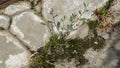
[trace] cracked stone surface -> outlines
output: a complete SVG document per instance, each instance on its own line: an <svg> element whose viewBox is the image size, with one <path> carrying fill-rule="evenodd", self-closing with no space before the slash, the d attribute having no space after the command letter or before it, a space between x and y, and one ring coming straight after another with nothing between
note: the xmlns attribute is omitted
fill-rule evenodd
<svg viewBox="0 0 120 68"><path fill-rule="evenodd" d="M8 15L12 15L18 12L26 10L31 8L31 6L30 2L25 1L22 1L18 2L9 6L8 7L4 9L4 13Z"/></svg>
<svg viewBox="0 0 120 68"><path fill-rule="evenodd" d="M40 3L36 6L33 7L37 10L35 11L34 11L30 8L32 7L29 1L21 1L11 5L1 10L0 9L0 13L4 13L0 15L0 16L0 68L28 68L27 66L29 63L29 58L31 55L30 49L35 51L39 48L45 46L45 44L48 40L50 36L50 32L49 32L47 27L41 24L41 22L44 22L40 16L36 15L36 11L39 12L43 11L42 12L42 14L46 21L50 21L54 20L51 17L50 12L52 8L54 11L54 15L58 14L58 15L55 19L56 22L62 20L60 19L64 16L66 16L66 23L69 23L69 16L73 13L79 14L78 13L79 9L81 12L84 8L83 3L88 3L87 9L89 10L88 12L84 13L82 17L90 19L91 17L91 15L95 9L103 6L108 0L64 0L42 0L42 4ZM120 39L119 41L120 33L120 26L118 26L114 29L117 31L113 31L111 34L111 38L105 48L100 50L101 51L96 51L92 49L90 49L84 54L85 58L89 60L89 62L81 67L84 68L119 68L120 66ZM74 38L73 39L77 37L83 38L87 36L88 34L89 29L88 25L84 24L77 28L80 28L74 32L71 32L70 37L70 38ZM114 16L114 21L113 23L119 22L120 20L120 10L119 5L120 7L120 2L119 0L115 0L113 3L113 4L109 10ZM72 68L76 68L75 65L74 60L70 62L63 61L59 61L55 63L55 67L58 68L65 68L69 67ZM7 28L10 26L10 29ZM3 29L1 29L1 28L5 28Z"/></svg>
<svg viewBox="0 0 120 68"><path fill-rule="evenodd" d="M29 60L30 60L31 52L30 50L35 50L35 51L39 48L45 45L45 41L46 42L48 41L46 40L50 34L49 33L47 27L42 25L41 22L44 22L40 17L36 15L34 11L30 10L31 6L30 2L25 1L22 1L18 2L9 6L4 9L3 9L0 11L4 14L0 15L0 29L1 27L0 32L0 68L28 68ZM11 26L10 27L10 28L7 27Z"/></svg>
<svg viewBox="0 0 120 68"><path fill-rule="evenodd" d="M37 12L41 12L42 8L42 0L31 0L31 4L32 3L34 8Z"/></svg>
<svg viewBox="0 0 120 68"><path fill-rule="evenodd" d="M46 26L45 26L40 23L45 21L41 20L41 18L36 15L35 15L33 11L27 11L29 12L24 12L20 14L13 17L13 20L11 26L10 31L20 39L27 44L28 44L28 45L31 49L32 50L36 50L41 47L44 46L46 41L45 41L49 36L49 32Z"/></svg>
<svg viewBox="0 0 120 68"><path fill-rule="evenodd" d="M64 16L66 17L65 22L65 24L61 23L61 27L62 26L64 26L68 27L66 26L68 22L69 24L70 22L70 16L72 13L78 16L75 18L79 17L79 11L83 12L83 11L85 8L84 3L89 5L85 7L87 8L86 9L90 11L83 13L84 14L80 17L88 19L92 19L92 16L91 16L96 9L97 8L99 8L106 4L106 2L109 0L100 0L102 1L94 0L88 0L90 1L86 0L43 0L43 4L42 13L43 17L48 21L53 21L52 15L50 13L52 10L53 8L53 13L54 17L55 15L59 15L55 17L55 22L57 23L59 21L61 22L61 18L65 17ZM71 35L70 33L69 38L73 38L72 39L77 37L82 38L86 37L88 34L89 29L86 25L85 29L84 27L82 28L86 31L82 32L84 31L80 30L81 28L80 26L79 29L73 32L71 32ZM82 37L83 36L85 37Z"/></svg>
<svg viewBox="0 0 120 68"><path fill-rule="evenodd" d="M50 13L51 9L55 10L54 11L54 15L58 14L57 18L56 16L56 21L60 21L63 16L66 16L67 18L68 23L69 21L69 16L73 13L77 14L76 13L78 14L79 11L83 11L84 10L84 6L83 3L84 3L88 4L87 9L88 10L90 10L88 12L84 13L82 17L85 18L91 18L91 15L95 9L103 6L108 0L99 0L101 1L97 0L88 0L90 1L86 0L43 0L43 11L42 9L43 15L45 18L46 19L51 21L52 19Z"/></svg>
<svg viewBox="0 0 120 68"><path fill-rule="evenodd" d="M4 15L0 15L0 27L6 29L8 29L10 22L9 23L10 19L9 17Z"/></svg>
<svg viewBox="0 0 120 68"><path fill-rule="evenodd" d="M26 51L21 47L21 46L9 33L5 31L1 31L0 34L0 60L1 64L0 62L0 68L17 68L15 67L20 68L22 67L20 66L24 66L27 65L29 60L28 61L28 57L31 55ZM17 56L16 58L14 57ZM20 54L22 55L19 55ZM17 59L18 58L20 59Z"/></svg>

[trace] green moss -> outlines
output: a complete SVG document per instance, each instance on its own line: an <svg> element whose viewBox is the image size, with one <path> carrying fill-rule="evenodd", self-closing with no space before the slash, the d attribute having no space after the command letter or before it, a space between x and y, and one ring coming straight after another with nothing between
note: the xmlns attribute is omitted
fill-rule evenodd
<svg viewBox="0 0 120 68"><path fill-rule="evenodd" d="M29 67L30 68L54 68L54 66L49 63L50 59L49 61L49 53L48 55L46 48L45 50L45 46L44 48L40 48L39 51L39 53L35 55L36 56L32 59L31 64Z"/></svg>
<svg viewBox="0 0 120 68"><path fill-rule="evenodd" d="M93 30L97 28L98 26L99 28L99 24L100 24L98 20L94 21L90 21L87 23L90 29Z"/></svg>
<svg viewBox="0 0 120 68"><path fill-rule="evenodd" d="M106 41L102 38L96 35L95 34L94 32L94 37L87 37L84 39L78 39L70 40L66 40L63 38L58 39L57 36L57 35L52 36L50 40L46 45L45 47L38 49L38 51L39 53L33 58L30 68L54 68L54 65L51 65L55 62L57 62L57 60L62 60L67 59L69 61L74 58L77 61L75 62L79 62L80 63L76 64L76 66L85 64L87 61L84 57L83 55L87 49L91 48L91 47L95 49L99 49L103 47L104 45L104 41ZM96 41L97 43L97 44L95 43Z"/></svg>

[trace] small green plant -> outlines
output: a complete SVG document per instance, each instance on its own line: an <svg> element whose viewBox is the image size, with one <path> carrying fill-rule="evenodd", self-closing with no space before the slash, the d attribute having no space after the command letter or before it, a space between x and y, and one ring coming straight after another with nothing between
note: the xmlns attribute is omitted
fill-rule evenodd
<svg viewBox="0 0 120 68"><path fill-rule="evenodd" d="M101 8L95 10L93 14L94 15L97 17L97 20L93 21L88 21L90 22L94 22L92 24L88 23L89 27L91 28L92 26L92 29L95 28L99 29L98 30L98 32L111 31L112 30L112 26L113 26L111 21L115 18L114 17L110 12L108 9L109 9L113 1L114 0L108 0L108 1L105 6L104 6ZM108 18L111 18L109 21ZM95 25L95 26L94 27L94 25Z"/></svg>
<svg viewBox="0 0 120 68"><path fill-rule="evenodd" d="M100 25L99 20L91 21L89 19L88 23L87 23L91 31L92 30L96 30L97 27L99 27L99 23Z"/></svg>
<svg viewBox="0 0 120 68"><path fill-rule="evenodd" d="M108 10L110 8L111 4L113 1L114 0L109 0L104 7L100 10L101 14L101 15L105 16L109 13Z"/></svg>
<svg viewBox="0 0 120 68"><path fill-rule="evenodd" d="M102 37L98 36L96 29L96 27L98 27L99 26L98 21L99 20L95 21L90 21L84 18L82 18L82 15L87 11L89 11L86 8L88 5L84 3L85 8L83 12L79 11L79 14L78 19L75 14L72 14L70 17L70 23L66 26L68 27L60 27L62 21L63 25L65 22L66 16L62 16L64 17L62 19L61 17L61 22L56 22L55 19L58 15L54 15L53 10L53 8L50 13L53 19L53 21L48 21L48 23L46 23L42 22L41 24L45 25L49 28L52 35L49 42L44 46L46 47L43 47L39 48L37 52L38 52L32 59L31 61L30 68L55 68L54 63L58 61L59 60L63 60L68 59L66 60L71 61L71 59L75 59L75 61L79 63L76 64L76 67L82 65L86 63L87 61L84 57L83 55L86 51L87 49L92 48L96 50L98 50L105 46L105 41ZM89 21L88 23L90 30L89 35L83 39L76 39L70 40L72 39L66 39L65 37L73 30L77 30L72 27L76 24L75 22L77 21L84 22ZM55 33L54 28L55 26L56 30L57 28L58 34ZM64 30L66 30L66 32L65 33L61 32ZM60 31L61 28L63 30L61 31ZM77 24L79 24L78 22Z"/></svg>
<svg viewBox="0 0 120 68"><path fill-rule="evenodd" d="M73 13L70 15L70 21L69 19L70 22L66 24L68 25L65 25L66 21L65 23L66 17L67 16L63 16L61 19L61 21L56 21L56 19L55 18L59 15L56 14L55 16L54 11L55 10L51 9L50 13L52 20L53 21L47 21L47 24L46 22L42 22L41 24L46 25L49 29L52 35L56 34L59 38L62 37L68 36L71 31L77 30L77 29L73 27L76 26L81 22L84 22L88 20L86 18L82 18L82 15L86 12L88 12L87 8L88 4L84 3L83 6L84 4L84 10L83 11L79 11L79 15L77 15ZM64 26L61 26L62 23ZM75 22L80 21L77 23Z"/></svg>
<svg viewBox="0 0 120 68"><path fill-rule="evenodd" d="M38 50L38 55L37 53L35 57L33 57L32 62L30 68L55 68L54 66L54 62L58 62L56 61L61 60L67 59L69 61L74 58L76 62L80 62L79 63L75 65L78 66L85 64L87 61L84 57L83 55L87 49L92 48L96 49L94 50L102 48L105 44L104 43L105 40L101 37L96 34L96 32L93 32L93 36L89 36L84 39L78 39L70 40L66 40L63 38L58 39L57 35L53 35L50 39L50 40L46 45L46 46L39 49Z"/></svg>
<svg viewBox="0 0 120 68"><path fill-rule="evenodd" d="M110 8L111 4L113 1L114 0L108 0L108 1L105 6L101 7L103 8L95 9L97 10L93 13L96 15L101 18L104 18L110 15L110 12L107 10Z"/></svg>

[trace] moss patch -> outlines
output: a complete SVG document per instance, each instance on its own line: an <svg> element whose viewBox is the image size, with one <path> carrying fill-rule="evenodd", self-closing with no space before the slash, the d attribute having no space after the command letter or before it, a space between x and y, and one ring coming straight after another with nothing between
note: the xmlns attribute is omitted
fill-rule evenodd
<svg viewBox="0 0 120 68"><path fill-rule="evenodd" d="M98 26L99 28L99 23L100 25L99 20L95 20L97 21L90 21L87 23L90 29L91 30L95 30Z"/></svg>
<svg viewBox="0 0 120 68"><path fill-rule="evenodd" d="M55 64L53 63L58 61L56 60L61 60L68 59L66 60L71 61L72 57L73 58L77 61L75 62L79 62L79 63L75 65L77 66L82 65L86 63L87 61L84 57L83 55L87 49L91 48L91 47L95 49L99 49L103 47L105 45L104 42L105 40L96 34L96 32L93 32L93 36L89 36L84 39L78 39L70 40L66 40L63 38L57 39L59 38L55 35L52 36L50 40L46 45L46 46L39 49L38 50L38 54L36 54L35 58L34 56L32 62L30 66L30 68L55 68L53 64Z"/></svg>

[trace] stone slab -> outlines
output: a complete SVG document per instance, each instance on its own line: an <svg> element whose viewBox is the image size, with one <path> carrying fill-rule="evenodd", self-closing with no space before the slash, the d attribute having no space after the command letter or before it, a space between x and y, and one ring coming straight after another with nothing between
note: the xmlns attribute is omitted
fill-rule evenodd
<svg viewBox="0 0 120 68"><path fill-rule="evenodd" d="M2 33L0 30L0 68L21 68L22 66L26 66L28 63L29 59L27 58L31 55L29 53L22 48L20 44L18 44L16 40L7 32L6 31L2 31Z"/></svg>
<svg viewBox="0 0 120 68"><path fill-rule="evenodd" d="M77 16L79 12L79 11L83 11L85 8L84 3L89 5L87 6L86 6L89 11L83 14L82 17L85 18L89 18L87 19L91 18L91 13L92 15L93 11L95 11L96 8L99 8L105 5L108 0L43 0L43 9L42 7L43 11L42 9L43 16L44 16L46 20L53 20L50 14L50 13L53 8L53 14L56 15L56 14L59 16L56 17L56 21L60 21L63 16L66 16L66 20L68 20L65 22L69 22L69 18L72 13L76 14Z"/></svg>
<svg viewBox="0 0 120 68"><path fill-rule="evenodd" d="M31 8L31 6L30 2L26 1L19 1L19 2L12 4L4 9L4 13L8 15L12 15L18 12L26 10Z"/></svg>
<svg viewBox="0 0 120 68"><path fill-rule="evenodd" d="M41 24L41 22L44 22L39 16L35 15L36 14L32 11L27 11L29 12L24 12L20 14L15 16L14 18L13 16L13 21L11 26L10 31L20 39L27 44L28 44L28 45L31 49L32 50L36 50L41 47L45 45L46 41L46 40L49 36L49 32L46 26Z"/></svg>

